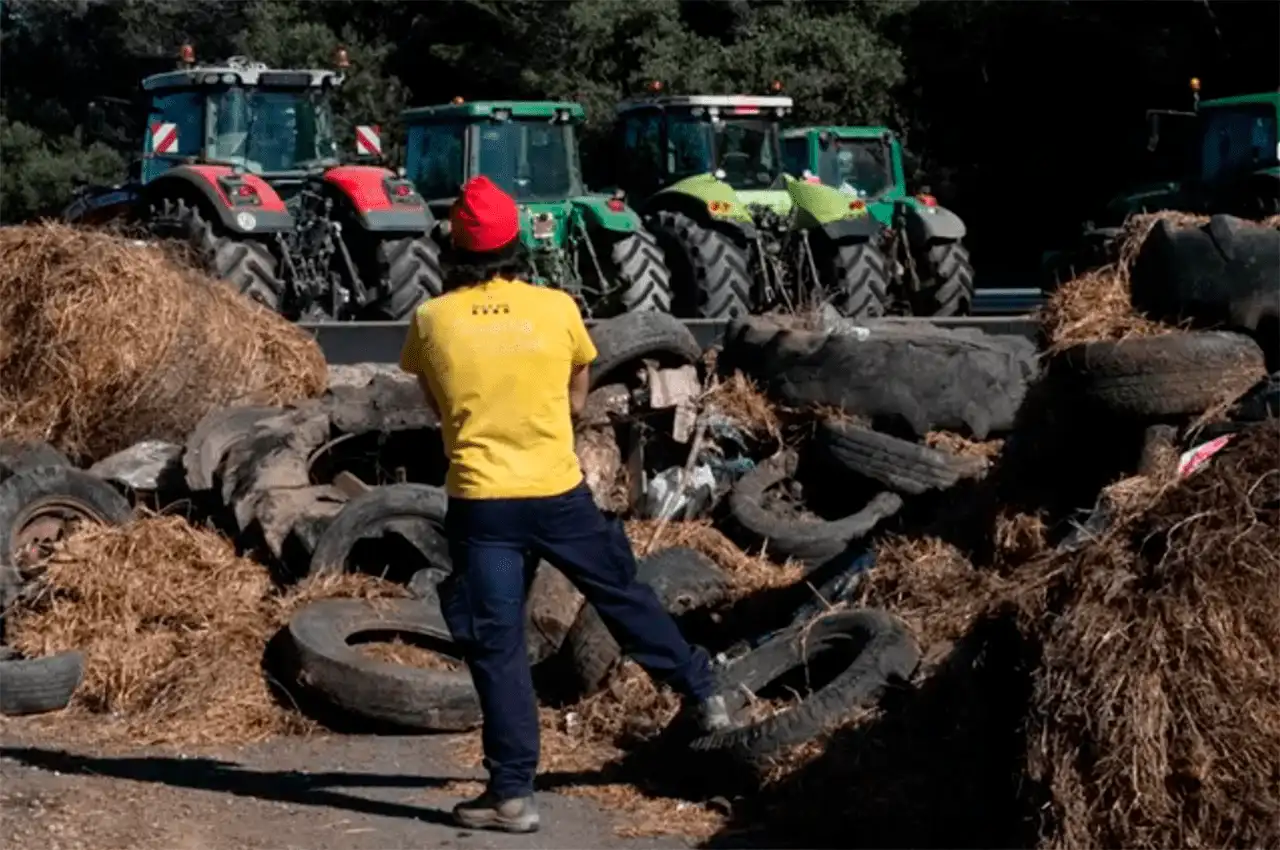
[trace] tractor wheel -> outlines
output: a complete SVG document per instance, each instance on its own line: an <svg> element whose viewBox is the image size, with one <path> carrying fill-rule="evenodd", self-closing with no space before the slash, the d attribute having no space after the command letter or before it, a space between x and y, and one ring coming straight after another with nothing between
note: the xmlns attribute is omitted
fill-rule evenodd
<svg viewBox="0 0 1280 850"><path fill-rule="evenodd" d="M926 258L928 279L933 284L922 292L917 312L921 314L946 317L970 314L973 303L975 290L972 266L967 249L960 242L948 242L931 246Z"/></svg>
<svg viewBox="0 0 1280 850"><path fill-rule="evenodd" d="M619 300L623 312L653 311L670 313L671 309L671 274L655 238L644 230L615 241L611 249L611 262L617 281L622 287Z"/></svg>
<svg viewBox="0 0 1280 850"><path fill-rule="evenodd" d="M854 319L876 318L887 314L889 304L889 260L875 243L864 241L835 246L829 262L829 287L833 305L842 316Z"/></svg>
<svg viewBox="0 0 1280 850"><path fill-rule="evenodd" d="M238 239L222 233L194 207L182 199L166 199L149 208L148 228L157 238L183 240L192 247L209 272L231 283L243 294L275 312L280 312L287 286L277 274L277 260L265 244L252 239Z"/></svg>
<svg viewBox="0 0 1280 850"><path fill-rule="evenodd" d="M676 295L681 303L678 314L702 318L730 319L751 314L753 283L747 250L723 232L703 226L687 216L676 212L662 211L653 218L649 227L656 237L673 269L673 276L679 281Z"/></svg>
<svg viewBox="0 0 1280 850"><path fill-rule="evenodd" d="M373 320L401 320L409 317L423 301L441 294L443 287L443 276L439 248L427 234L383 240L376 243L375 252L378 267L381 271L379 284L386 294L363 309L361 318Z"/></svg>

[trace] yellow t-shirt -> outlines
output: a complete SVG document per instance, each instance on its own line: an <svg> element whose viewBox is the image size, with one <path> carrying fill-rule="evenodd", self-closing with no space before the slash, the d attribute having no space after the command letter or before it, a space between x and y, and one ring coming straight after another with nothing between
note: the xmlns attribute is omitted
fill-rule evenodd
<svg viewBox="0 0 1280 850"><path fill-rule="evenodd" d="M440 412L444 445L450 464L445 486L449 495L469 499L542 497L568 492L584 480L575 451L568 387L572 367L590 364L598 354L574 301L566 293L503 278L445 293L422 304L415 313L401 356L401 369L425 377Z"/></svg>

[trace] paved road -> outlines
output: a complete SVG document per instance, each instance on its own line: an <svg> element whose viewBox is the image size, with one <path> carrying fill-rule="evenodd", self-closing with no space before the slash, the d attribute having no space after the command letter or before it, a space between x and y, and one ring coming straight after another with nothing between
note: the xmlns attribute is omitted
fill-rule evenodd
<svg viewBox="0 0 1280 850"><path fill-rule="evenodd" d="M449 784L479 776L455 766L449 738L360 736L281 740L193 757L155 750L121 757L96 755L77 749L65 751L26 741L0 728L0 836L4 847L50 850L379 850L394 848L624 848L641 850L690 846L681 839L620 839L615 833L612 818L587 800L553 794L540 794L543 828L538 834L522 836L461 831L448 822L449 809L460 798Z"/></svg>

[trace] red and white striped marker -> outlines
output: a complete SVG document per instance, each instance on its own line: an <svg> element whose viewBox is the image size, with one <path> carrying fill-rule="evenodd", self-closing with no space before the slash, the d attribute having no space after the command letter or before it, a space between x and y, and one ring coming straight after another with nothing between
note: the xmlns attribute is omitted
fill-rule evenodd
<svg viewBox="0 0 1280 850"><path fill-rule="evenodd" d="M164 123L158 122L151 125L150 129L151 133L152 152L157 154L176 152L178 140L178 129L176 123Z"/></svg>
<svg viewBox="0 0 1280 850"><path fill-rule="evenodd" d="M366 156L381 156L382 152L380 137L380 127L376 125L360 125L355 127L356 147L357 155Z"/></svg>

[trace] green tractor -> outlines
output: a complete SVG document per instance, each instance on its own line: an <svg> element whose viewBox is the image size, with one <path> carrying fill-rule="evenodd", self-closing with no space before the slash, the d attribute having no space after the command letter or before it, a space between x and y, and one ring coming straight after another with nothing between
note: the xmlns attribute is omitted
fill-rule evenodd
<svg viewBox="0 0 1280 850"><path fill-rule="evenodd" d="M510 101L464 102L458 97L452 103L411 109L402 114L407 128L406 174L438 220L447 222L449 206L465 181L482 174L515 198L522 214L521 238L528 251L531 282L556 287L574 296L586 316L600 318L631 311L671 311L670 274L659 246L621 196L591 193L583 186L576 130L586 117L582 106L572 102ZM443 229L437 227L436 239L444 239Z"/></svg>
<svg viewBox="0 0 1280 850"><path fill-rule="evenodd" d="M1276 135L1280 106L1280 92L1268 92L1199 100L1200 80L1193 78L1190 86L1194 100L1192 111L1149 110L1147 153L1154 166L1153 171L1164 179L1135 186L1115 197L1082 230L1079 243L1070 249L1046 252L1041 263L1047 286L1055 285L1087 269L1116 259L1117 240L1127 219L1135 214L1171 210L1207 215L1223 213L1253 220L1280 214L1280 136Z"/></svg>
<svg viewBox="0 0 1280 850"><path fill-rule="evenodd" d="M788 172L804 175L804 180L835 188L847 197L864 202L872 217L885 228L881 248L890 261L885 264L886 276L882 286L893 306L911 314L946 316L963 315L971 311L974 295L974 278L971 261L963 241L966 231L963 221L928 194L911 195L907 192L900 139L886 127L823 126L787 129L783 134L783 160Z"/></svg>
<svg viewBox="0 0 1280 850"><path fill-rule="evenodd" d="M887 228L872 215L865 200L819 182L801 181L786 173L780 127L793 109L793 99L777 94L781 87L775 83L772 95L662 95L660 85L651 84L648 94L623 101L617 108L614 163L618 185L636 201L648 228L655 234L673 270L675 312L688 317L727 318L773 308L795 308L827 301L843 315L857 318L884 315L896 309L891 283L899 274L884 250Z"/></svg>

